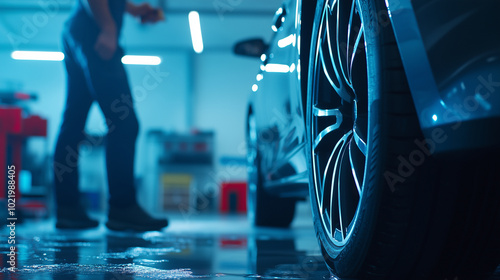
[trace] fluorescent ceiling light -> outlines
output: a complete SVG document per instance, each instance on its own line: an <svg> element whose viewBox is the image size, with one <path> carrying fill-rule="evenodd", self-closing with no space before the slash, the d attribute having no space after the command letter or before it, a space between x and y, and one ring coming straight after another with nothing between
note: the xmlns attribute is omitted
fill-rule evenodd
<svg viewBox="0 0 500 280"><path fill-rule="evenodd" d="M35 51L14 51L11 53L11 57L16 60L26 60L47 61L60 61L64 60L64 54L61 52L57 52Z"/></svg>
<svg viewBox="0 0 500 280"><path fill-rule="evenodd" d="M263 71L269 72L282 73L286 73L290 71L290 67L288 65L280 64L268 64L266 65L265 66L265 70Z"/></svg>
<svg viewBox="0 0 500 280"><path fill-rule="evenodd" d="M156 56L150 56L130 55L126 55L122 57L121 61L123 64L132 65L157 65L161 64L162 61L160 57Z"/></svg>
<svg viewBox="0 0 500 280"><path fill-rule="evenodd" d="M200 20L198 12L192 10L189 14L189 22L190 28L193 47L195 52L200 54L203 50L203 42L202 37Z"/></svg>

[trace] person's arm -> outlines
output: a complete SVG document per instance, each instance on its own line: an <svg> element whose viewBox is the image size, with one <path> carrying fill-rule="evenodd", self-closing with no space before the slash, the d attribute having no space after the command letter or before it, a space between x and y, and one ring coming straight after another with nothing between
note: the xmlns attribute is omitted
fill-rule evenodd
<svg viewBox="0 0 500 280"><path fill-rule="evenodd" d="M117 48L118 41L116 24L113 18L109 9L108 0L85 0L86 4L88 4L88 8L101 30L94 47L96 51L102 59L107 60L112 58Z"/></svg>
<svg viewBox="0 0 500 280"><path fill-rule="evenodd" d="M108 0L86 0L89 9L100 28L103 30L113 31L116 32L116 25L114 20L109 9Z"/></svg>

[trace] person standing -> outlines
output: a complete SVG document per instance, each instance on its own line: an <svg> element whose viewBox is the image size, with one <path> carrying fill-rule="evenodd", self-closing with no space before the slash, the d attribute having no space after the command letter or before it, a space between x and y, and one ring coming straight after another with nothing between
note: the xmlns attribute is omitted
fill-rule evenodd
<svg viewBox="0 0 500 280"><path fill-rule="evenodd" d="M125 12L140 18L142 23L156 23L164 18L161 10L153 8L147 3L136 5L125 0L77 0L76 6L63 31L63 46L67 76L67 97L61 125L54 155L54 176L56 200L56 228L86 229L98 226L98 222L89 217L80 202L78 160L78 147L85 139L84 127L91 104L96 101L105 117L108 130L106 137L106 164L109 193L109 210L106 225L109 229L142 231L159 230L168 225L167 219L154 219L140 207L136 199L136 191L134 183L134 167L135 147L139 126L133 106L131 92L126 72L121 61L124 51L119 44L120 33ZM122 111L117 112L115 103L127 99L130 107L127 114Z"/></svg>

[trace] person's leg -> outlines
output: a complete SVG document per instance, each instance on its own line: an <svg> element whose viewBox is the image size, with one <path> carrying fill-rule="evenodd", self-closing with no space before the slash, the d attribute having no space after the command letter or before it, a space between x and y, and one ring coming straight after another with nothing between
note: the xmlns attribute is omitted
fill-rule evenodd
<svg viewBox="0 0 500 280"><path fill-rule="evenodd" d="M98 103L106 119L108 130L106 148L106 162L108 174L109 194L109 213L107 226L112 229L119 230L157 230L167 226L167 221L162 219L153 219L137 205L134 179L134 169L135 145L139 127L133 104L133 100L126 72L121 60L123 52L120 48L110 61L104 61L91 51L87 52L85 72L90 90Z"/></svg>
<svg viewBox="0 0 500 280"><path fill-rule="evenodd" d="M55 149L53 166L55 191L57 208L57 220L56 227L61 228L81 228L96 227L98 223L89 219L80 203L79 180L79 172L78 168L79 154L79 145L84 139L84 129L87 116L90 107L92 103L92 98L86 85L85 77L75 60L72 51L71 40L65 35L63 39L63 46L65 54L65 64L67 72L67 93L66 102L61 125Z"/></svg>
<svg viewBox="0 0 500 280"><path fill-rule="evenodd" d="M86 54L86 76L89 87L100 107L108 127L108 132L106 138L106 162L109 191L109 201L110 207L124 207L136 203L136 194L134 180L134 169L135 147L139 126L133 105L132 98L127 76L121 60L121 52L119 49L111 61L104 61L99 58L93 53Z"/></svg>

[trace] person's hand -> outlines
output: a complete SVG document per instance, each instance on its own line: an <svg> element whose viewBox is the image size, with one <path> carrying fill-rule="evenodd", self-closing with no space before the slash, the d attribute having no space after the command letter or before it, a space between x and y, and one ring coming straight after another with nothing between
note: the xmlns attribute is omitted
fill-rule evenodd
<svg viewBox="0 0 500 280"><path fill-rule="evenodd" d="M165 20L164 14L162 10L160 9L153 9L141 17L141 23L157 23L157 22Z"/></svg>
<svg viewBox="0 0 500 280"><path fill-rule="evenodd" d="M144 3L137 5L131 4L131 2L128 6L128 12L132 15L136 17L140 17L141 23L155 23L159 21L164 20L164 15L162 10L157 8L153 8L149 3Z"/></svg>
<svg viewBox="0 0 500 280"><path fill-rule="evenodd" d="M117 48L117 32L115 27L111 26L101 30L100 34L99 34L96 42L94 48L98 55L104 60L110 60L113 56Z"/></svg>

